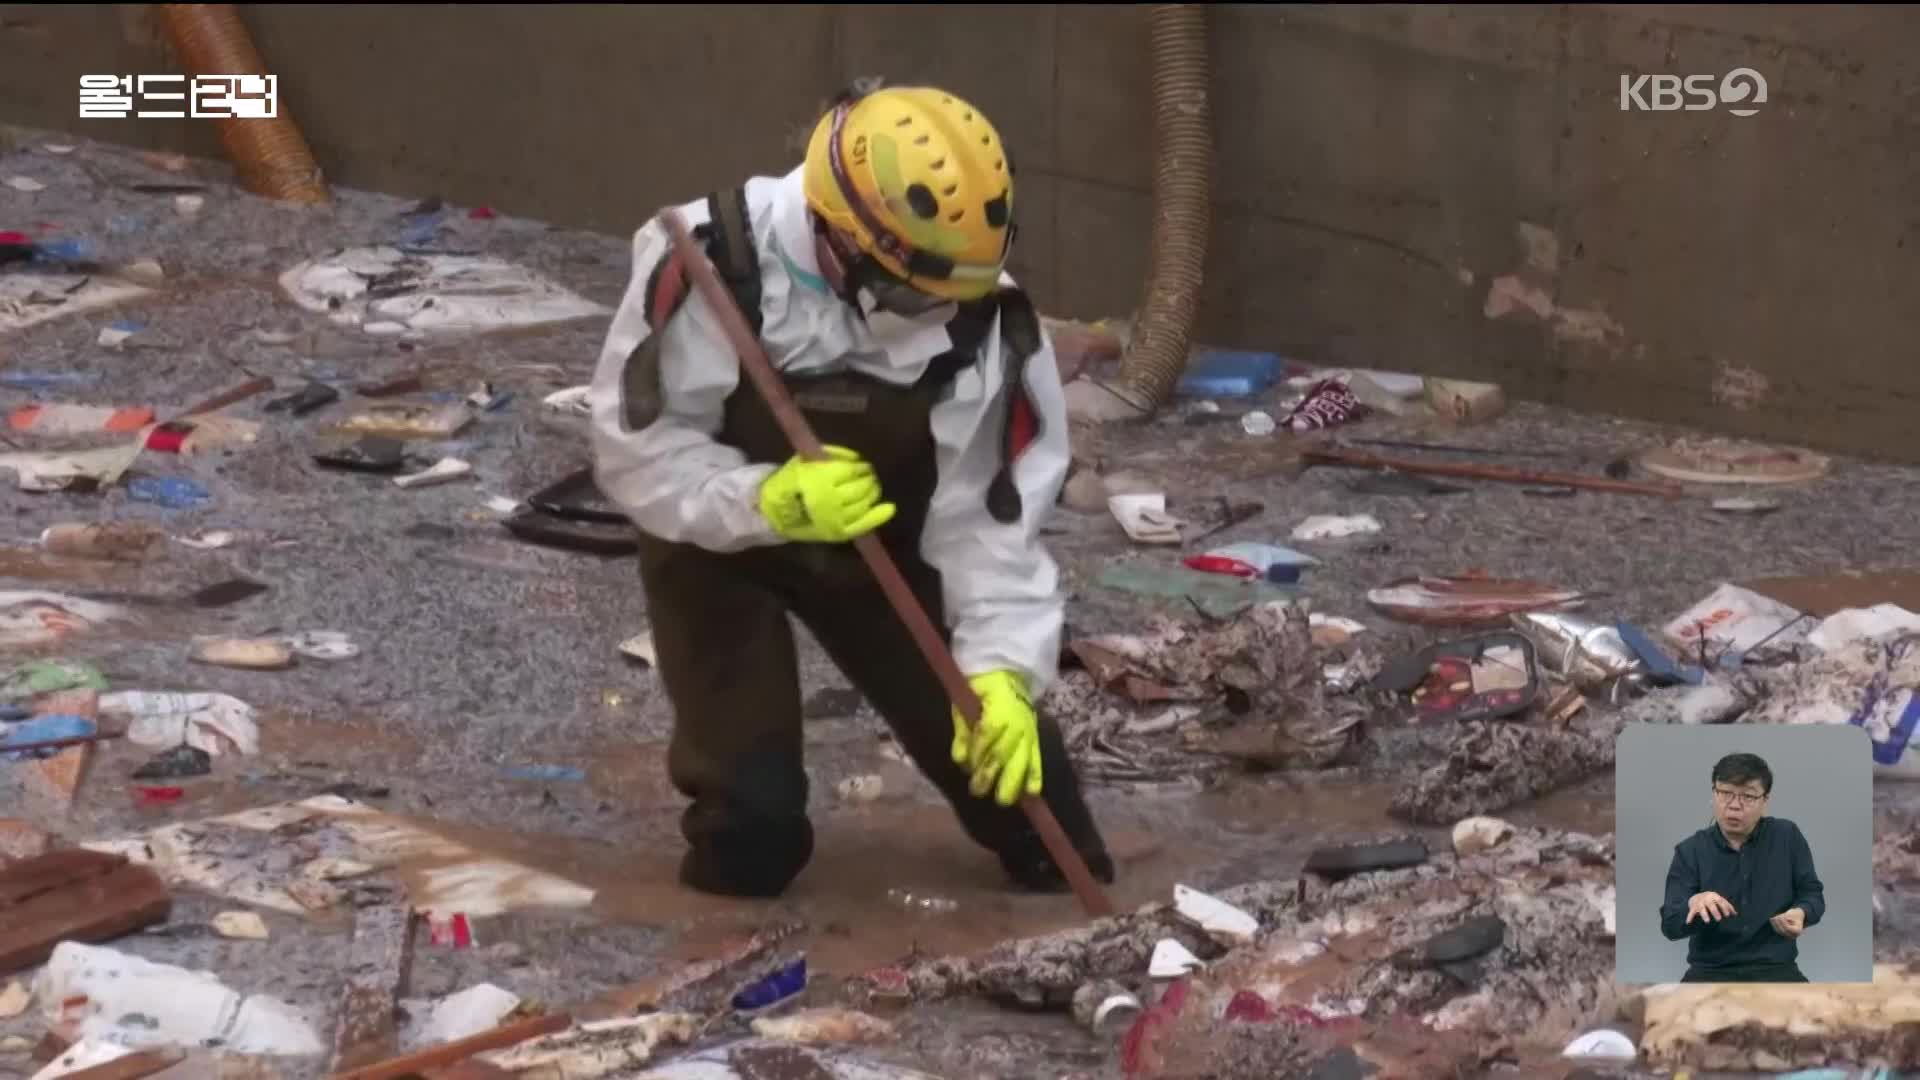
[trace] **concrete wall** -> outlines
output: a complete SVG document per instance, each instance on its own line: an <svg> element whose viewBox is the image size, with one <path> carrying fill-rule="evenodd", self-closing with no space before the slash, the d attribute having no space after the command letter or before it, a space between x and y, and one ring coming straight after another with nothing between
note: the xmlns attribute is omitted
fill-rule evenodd
<svg viewBox="0 0 1920 1080"><path fill-rule="evenodd" d="M1517 6L1212 6L1219 177L1202 337L1324 360L1496 379L1520 397L1920 461L1920 441L1906 436L1920 399L1913 345L1920 330L1920 211L1919 12L1910 7L1599 5ZM1053 313L1096 317L1132 309L1145 267L1152 158L1144 7L840 6L242 6L289 105L334 183L406 194L429 194L624 234L657 205L791 162L822 99L854 74L939 82L979 101L1020 154L1023 243L1016 269ZM206 121L77 121L77 75L167 70L144 7L0 5L0 120L76 130L112 140L218 155ZM1619 110L1621 73L1720 74L1740 65L1760 70L1772 91L1758 116Z"/></svg>

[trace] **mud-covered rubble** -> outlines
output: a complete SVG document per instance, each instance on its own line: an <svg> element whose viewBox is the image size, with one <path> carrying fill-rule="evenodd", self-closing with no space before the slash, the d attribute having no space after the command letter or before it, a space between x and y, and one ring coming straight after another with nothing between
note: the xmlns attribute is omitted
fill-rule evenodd
<svg viewBox="0 0 1920 1080"><path fill-rule="evenodd" d="M1615 739L1624 724L1617 714L1612 717L1582 718L1563 728L1499 720L1458 724L1442 761L1417 773L1395 796L1390 808L1395 815L1415 824L1447 825L1477 814L1496 812L1546 794L1613 767L1615 759Z"/></svg>
<svg viewBox="0 0 1920 1080"><path fill-rule="evenodd" d="M1503 841L1474 856L1443 855L1410 869L1359 874L1335 883L1302 879L1251 883L1220 891L1215 896L1253 916L1262 927L1254 943L1229 947L1186 923L1171 904L1156 905L1072 931L1005 944L978 957L930 960L907 967L904 981L919 998L974 992L1034 1007L1064 1008L1083 985L1104 980L1139 981L1158 942L1176 940L1207 965L1190 977L1171 1042L1198 1024L1210 1030L1220 1025L1236 995L1254 994L1261 1006L1316 1029L1334 1025L1359 1033L1397 1017L1418 1019L1430 1031L1472 1037L1473 1046L1496 1049L1517 1042L1557 1047L1614 1011L1612 839L1538 829L1505 830ZM1465 926L1481 931L1497 925L1490 948L1460 956L1427 953L1436 937ZM1274 1038L1291 1038L1292 1022L1273 1026ZM1211 1042L1211 1036L1194 1031L1197 1046ZM1202 1069L1164 1075L1209 1075Z"/></svg>
<svg viewBox="0 0 1920 1080"><path fill-rule="evenodd" d="M1252 768L1325 767L1348 757L1364 735L1360 724L1374 712L1370 700L1332 687L1323 673L1328 666L1342 665L1363 681L1379 669L1379 655L1364 638L1334 647L1317 646L1307 613L1296 603L1276 602L1257 605L1235 617L1201 623L1158 615L1139 634L1092 637L1071 642L1069 652L1079 667L1066 669L1044 699L1045 706L1062 720L1070 746L1090 776L1111 779L1142 779L1209 772L1236 762Z"/></svg>

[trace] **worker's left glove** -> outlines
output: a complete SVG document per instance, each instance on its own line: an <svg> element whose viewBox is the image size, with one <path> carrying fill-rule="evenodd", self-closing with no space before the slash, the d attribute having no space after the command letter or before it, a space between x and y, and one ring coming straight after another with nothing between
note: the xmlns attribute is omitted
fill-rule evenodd
<svg viewBox="0 0 1920 1080"><path fill-rule="evenodd" d="M1037 719L1022 676L1013 671L998 671L970 678L969 684L981 701L980 722L970 731L958 708L952 710L955 729L951 759L969 773L971 794L979 799L992 792L999 805L1012 806L1024 795L1040 795L1043 786Z"/></svg>

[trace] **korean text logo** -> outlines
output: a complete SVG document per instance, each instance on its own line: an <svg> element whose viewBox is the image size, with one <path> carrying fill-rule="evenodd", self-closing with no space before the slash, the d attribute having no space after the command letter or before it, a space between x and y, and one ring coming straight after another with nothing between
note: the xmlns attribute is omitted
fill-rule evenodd
<svg viewBox="0 0 1920 1080"><path fill-rule="evenodd" d="M1699 75L1620 75L1619 99L1621 111L1702 111L1729 105L1727 111L1736 117L1751 117L1758 113L1757 106L1768 101L1768 83L1764 76L1754 69L1742 67L1734 69L1723 76Z"/></svg>
<svg viewBox="0 0 1920 1080"><path fill-rule="evenodd" d="M164 118L198 118L221 119L273 118L277 116L277 76L271 75L131 75L82 75L79 79L79 117L85 119Z"/></svg>

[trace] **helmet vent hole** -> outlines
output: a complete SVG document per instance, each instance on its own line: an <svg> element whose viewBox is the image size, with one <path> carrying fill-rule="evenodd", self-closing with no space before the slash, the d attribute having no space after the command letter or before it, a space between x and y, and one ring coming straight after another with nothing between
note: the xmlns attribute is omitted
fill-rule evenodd
<svg viewBox="0 0 1920 1080"><path fill-rule="evenodd" d="M943 169L947 159L943 157L930 163L930 168L937 171Z"/></svg>
<svg viewBox="0 0 1920 1080"><path fill-rule="evenodd" d="M957 192L958 188L958 184L952 184L943 189L943 194L948 197L954 196Z"/></svg>
<svg viewBox="0 0 1920 1080"><path fill-rule="evenodd" d="M982 135L980 142L983 146L990 145L990 137Z"/></svg>
<svg viewBox="0 0 1920 1080"><path fill-rule="evenodd" d="M928 144L931 136L923 134L915 138L914 141L915 145L924 146Z"/></svg>
<svg viewBox="0 0 1920 1080"><path fill-rule="evenodd" d="M939 204L932 191L925 184L913 184L907 190L907 200L914 213L924 219L933 219L939 213Z"/></svg>
<svg viewBox="0 0 1920 1080"><path fill-rule="evenodd" d="M1004 227L1010 218L1008 197L1004 194L986 203L984 209L986 220L991 227L997 228Z"/></svg>
<svg viewBox="0 0 1920 1080"><path fill-rule="evenodd" d="M903 117L896 122L896 127L905 127L912 124L912 117Z"/></svg>
<svg viewBox="0 0 1920 1080"><path fill-rule="evenodd" d="M963 122L972 122L973 118L972 112L968 111L963 113Z"/></svg>
<svg viewBox="0 0 1920 1080"><path fill-rule="evenodd" d="M949 214L947 220L951 223L957 223L963 218L965 213L964 209L960 209Z"/></svg>
<svg viewBox="0 0 1920 1080"><path fill-rule="evenodd" d="M1002 171L1004 166L1004 160L996 160L994 164L994 168L996 172Z"/></svg>

